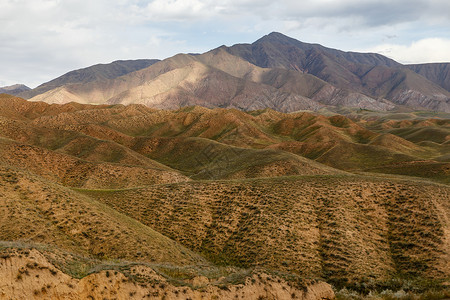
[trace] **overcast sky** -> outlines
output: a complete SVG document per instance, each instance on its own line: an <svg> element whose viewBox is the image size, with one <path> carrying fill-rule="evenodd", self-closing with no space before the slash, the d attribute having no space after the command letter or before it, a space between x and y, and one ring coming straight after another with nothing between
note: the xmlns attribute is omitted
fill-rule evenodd
<svg viewBox="0 0 450 300"><path fill-rule="evenodd" d="M164 59L177 53L204 52L224 44L229 46L238 43L250 43L275 30L304 42L319 43L328 47L349 51L378 52L403 63L450 62L450 1L446 0L263 0L119 0L115 1L101 0L0 0L0 86L23 82L32 88L72 70L100 63L106 63L120 59L155 58Z"/></svg>

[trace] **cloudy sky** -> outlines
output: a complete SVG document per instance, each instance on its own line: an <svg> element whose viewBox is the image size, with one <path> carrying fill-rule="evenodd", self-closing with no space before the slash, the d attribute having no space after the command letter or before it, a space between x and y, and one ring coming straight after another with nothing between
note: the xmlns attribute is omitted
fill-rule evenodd
<svg viewBox="0 0 450 300"><path fill-rule="evenodd" d="M319 43L328 47L349 51L378 52L403 63L450 62L450 1L446 0L224 0L115 0L0 0L0 86L21 83L34 87L69 71L99 63L106 63L120 59L155 58L163 59L178 53L203 52L224 44L250 43L275 30L304 42Z"/></svg>

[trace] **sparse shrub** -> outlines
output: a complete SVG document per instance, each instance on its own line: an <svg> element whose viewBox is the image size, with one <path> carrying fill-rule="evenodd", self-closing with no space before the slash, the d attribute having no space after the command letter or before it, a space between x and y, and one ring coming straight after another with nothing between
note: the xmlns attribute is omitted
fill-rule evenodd
<svg viewBox="0 0 450 300"><path fill-rule="evenodd" d="M344 288L335 293L335 295L337 300L347 300L360 299L360 295L356 292L354 291L348 290L345 288Z"/></svg>

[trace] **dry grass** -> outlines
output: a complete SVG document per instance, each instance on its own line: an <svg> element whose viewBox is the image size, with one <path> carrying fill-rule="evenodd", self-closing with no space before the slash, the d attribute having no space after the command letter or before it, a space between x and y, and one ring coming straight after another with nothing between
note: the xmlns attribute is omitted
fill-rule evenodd
<svg viewBox="0 0 450 300"><path fill-rule="evenodd" d="M314 176L244 181L203 182L160 185L144 189L108 191L85 191L88 195L146 224L220 264L248 267L258 265L317 278L323 278L339 286L351 285L366 278L383 282L394 276L441 278L448 276L448 241L449 191L448 187L418 182L397 181L365 178L324 176Z"/></svg>
<svg viewBox="0 0 450 300"><path fill-rule="evenodd" d="M134 219L121 214L107 206L58 185L45 182L41 178L22 171L1 165L0 170L0 189L1 197L0 208L1 214L0 225L2 229L0 233L0 240L13 241L28 241L51 244L76 253L102 258L117 258L155 262L179 262L180 264L204 262L202 258L150 228L141 224Z"/></svg>
<svg viewBox="0 0 450 300"><path fill-rule="evenodd" d="M345 287L360 291L362 286L375 289L396 287L392 279L443 281L450 277L450 200L449 186L430 183L428 179L448 183L448 121L408 114L396 117L368 114L349 118L342 116L322 116L304 112L288 114L267 110L251 112L193 107L172 111L160 111L137 105L93 106L76 104L50 105L1 96L0 108L0 240L44 243L97 259L121 259L161 264L161 273L173 278L190 276L186 265L210 264L208 260L220 265L246 268L263 267L299 278L324 279L338 287ZM78 264L80 274L86 273L90 266ZM426 179L388 175L384 173L422 177ZM348 172L376 171L355 176Z"/></svg>
<svg viewBox="0 0 450 300"><path fill-rule="evenodd" d="M351 118L337 115L328 117L304 112L287 114L268 110L246 113L238 110L210 109L195 107L171 111L154 110L140 105L123 106L55 105L26 102L18 98L4 98L0 103L3 108L1 125L3 137L61 152L92 162L104 162L166 169L151 158L177 169L187 175L218 173L217 168L223 173L216 176L193 176L199 179L211 179L249 177L311 174L308 169L316 170L322 168L297 157L271 151L258 151L264 148L281 150L312 159L332 167L348 171L367 170L384 166L376 171L424 177L443 182L447 176L448 166L434 167L434 159L444 162L449 150L446 141L450 139L449 121L444 118L429 118L416 114L408 114L408 120L394 120L394 115L369 113L353 115L349 112ZM217 152L235 152L225 167L208 157L207 162L200 154L210 148ZM433 167L428 171L420 172L412 171L407 163L421 161ZM272 165L282 161L283 166ZM243 147L247 150L239 152Z"/></svg>

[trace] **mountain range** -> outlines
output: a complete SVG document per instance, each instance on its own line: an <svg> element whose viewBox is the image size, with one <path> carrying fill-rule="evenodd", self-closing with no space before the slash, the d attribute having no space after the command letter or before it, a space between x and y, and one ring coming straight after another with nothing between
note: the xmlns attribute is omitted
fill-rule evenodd
<svg viewBox="0 0 450 300"><path fill-rule="evenodd" d="M323 108L349 107L385 111L394 110L398 111L423 110L450 112L450 65L445 63L439 64L403 65L380 54L347 52L328 48L317 44L307 44L274 32L250 44L238 44L230 47L222 46L202 54L179 54L161 61L155 60L119 61L104 65L98 65L70 72L30 91L25 91L17 95L32 101L44 101L48 103L65 103L72 102L99 104L143 104L155 108L172 109L193 105L251 110L269 108L283 112L303 110L319 110Z"/></svg>

